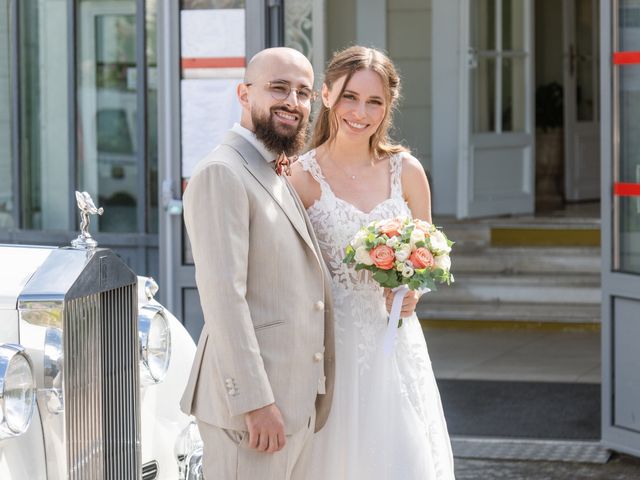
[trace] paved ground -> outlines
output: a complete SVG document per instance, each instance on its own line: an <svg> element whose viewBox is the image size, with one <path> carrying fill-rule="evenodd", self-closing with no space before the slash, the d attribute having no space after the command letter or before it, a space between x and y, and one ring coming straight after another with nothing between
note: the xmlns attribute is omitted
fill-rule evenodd
<svg viewBox="0 0 640 480"><path fill-rule="evenodd" d="M465 459L455 458L456 480L640 480L640 459L620 455L614 457L605 465L577 463L529 461L509 461Z"/></svg>

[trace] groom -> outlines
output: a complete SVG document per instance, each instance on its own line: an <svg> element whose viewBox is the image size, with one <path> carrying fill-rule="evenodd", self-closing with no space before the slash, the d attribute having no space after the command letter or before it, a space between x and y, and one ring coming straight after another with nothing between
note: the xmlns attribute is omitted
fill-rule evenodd
<svg viewBox="0 0 640 480"><path fill-rule="evenodd" d="M204 443L204 473L207 480L304 479L314 431L321 429L327 418L332 400L334 367L333 323L329 279L304 208L283 174L288 171L286 155L295 155L304 145L312 98L313 72L311 64L300 52L287 48L271 48L256 54L247 66L244 82L237 87L237 96L242 108L241 124L235 124L218 147L198 164L184 193L184 217L195 260L196 280L205 321L191 373L181 404L183 411L196 417Z"/></svg>

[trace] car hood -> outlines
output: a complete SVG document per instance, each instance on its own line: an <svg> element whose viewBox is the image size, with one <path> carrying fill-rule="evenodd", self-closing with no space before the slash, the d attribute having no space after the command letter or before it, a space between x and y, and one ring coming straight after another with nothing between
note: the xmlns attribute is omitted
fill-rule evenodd
<svg viewBox="0 0 640 480"><path fill-rule="evenodd" d="M17 300L20 294L31 277L44 262L50 254L53 249L49 247L26 246L0 245L0 309L4 310L6 309L15 310L17 307Z"/></svg>

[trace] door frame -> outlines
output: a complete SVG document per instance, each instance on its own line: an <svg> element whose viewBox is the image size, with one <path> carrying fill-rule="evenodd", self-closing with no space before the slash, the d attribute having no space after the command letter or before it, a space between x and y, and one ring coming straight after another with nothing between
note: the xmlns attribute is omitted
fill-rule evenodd
<svg viewBox="0 0 640 480"><path fill-rule="evenodd" d="M592 73L594 82L594 119L589 122L579 122L577 118L577 104L576 100L577 86L577 73L572 66L577 64L576 55L576 21L575 0L563 0L562 10L563 14L563 56L564 110L564 185L565 197L567 201L594 200L600 198L600 184L581 184L579 154L577 150L578 139L586 139L595 137L599 142L599 134L601 119L600 103L599 74L600 55L598 51L599 45L599 26L597 17L600 0L592 0L594 20L592 37L593 67Z"/></svg>
<svg viewBox="0 0 640 480"><path fill-rule="evenodd" d="M180 4L178 0L158 2L158 119L159 139L158 146L159 164L158 187L161 194L159 213L159 228L160 300L183 323L187 322L184 317L185 307L183 293L185 289L196 289L195 276L195 266L183 264L184 243L183 222L181 212L182 190L181 103ZM281 38L283 1L266 3L261 0L245 0L246 41L245 56L248 60L256 53Z"/></svg>

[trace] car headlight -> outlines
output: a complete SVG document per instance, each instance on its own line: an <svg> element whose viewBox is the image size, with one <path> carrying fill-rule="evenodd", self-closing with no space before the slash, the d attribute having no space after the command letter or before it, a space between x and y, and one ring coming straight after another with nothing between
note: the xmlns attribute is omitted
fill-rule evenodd
<svg viewBox="0 0 640 480"><path fill-rule="evenodd" d="M163 380L169 367L171 351L171 339L170 326L161 306L150 305L146 305L140 308L138 317L139 327L139 332L141 375L141 381L143 385L157 384Z"/></svg>
<svg viewBox="0 0 640 480"><path fill-rule="evenodd" d="M6 438L21 435L28 429L35 409L36 399L36 386L31 362L25 350L22 346L11 344L2 344L0 348L0 438Z"/></svg>

